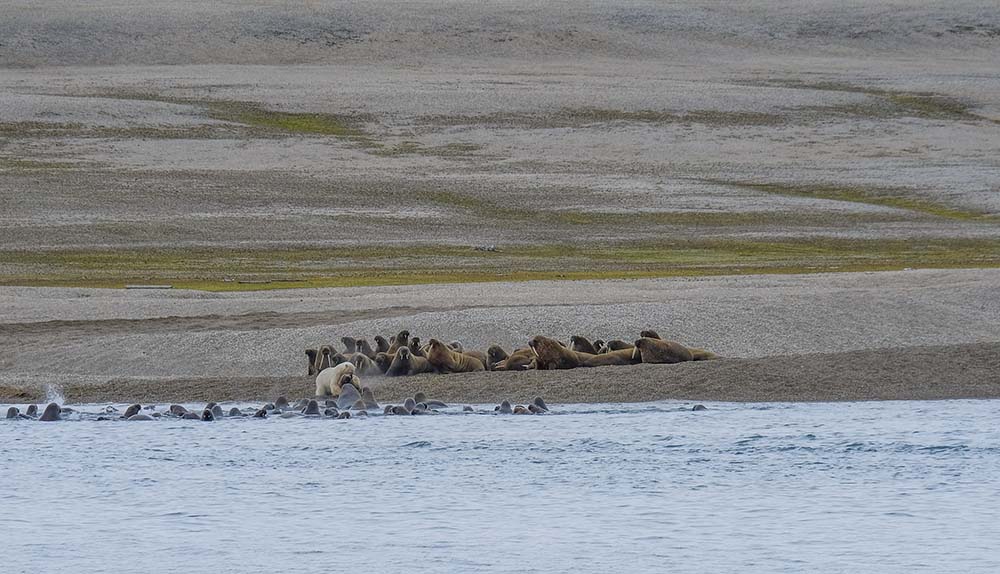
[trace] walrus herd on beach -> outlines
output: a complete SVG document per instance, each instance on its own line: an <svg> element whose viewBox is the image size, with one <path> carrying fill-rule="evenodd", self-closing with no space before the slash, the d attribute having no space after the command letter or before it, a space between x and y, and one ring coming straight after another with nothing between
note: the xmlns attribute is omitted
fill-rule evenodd
<svg viewBox="0 0 1000 574"><path fill-rule="evenodd" d="M316 377L316 396L338 396L346 383L358 388L361 376L402 376L429 373L453 373L483 371L551 370L646 363L665 364L714 359L714 353L661 338L657 332L645 329L632 344L623 340L593 341L582 335L571 336L569 345L555 339L539 335L531 339L525 347L515 349L509 353L498 345L491 345L485 353L467 349L459 340L446 343L433 338L423 345L419 337L411 337L409 330L402 330L393 337L374 336L375 348L365 338L341 337L345 351L337 351L332 344L304 350L308 360L307 375Z"/></svg>

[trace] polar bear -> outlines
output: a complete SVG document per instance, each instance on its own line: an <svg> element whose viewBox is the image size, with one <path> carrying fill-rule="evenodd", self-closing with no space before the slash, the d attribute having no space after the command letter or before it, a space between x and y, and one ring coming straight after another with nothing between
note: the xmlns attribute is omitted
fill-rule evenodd
<svg viewBox="0 0 1000 574"><path fill-rule="evenodd" d="M353 384L358 388L361 386L360 379L355 372L355 365L350 362L344 362L332 367L329 367L321 371L316 378L316 396L339 396L341 392L341 386L349 382Z"/></svg>

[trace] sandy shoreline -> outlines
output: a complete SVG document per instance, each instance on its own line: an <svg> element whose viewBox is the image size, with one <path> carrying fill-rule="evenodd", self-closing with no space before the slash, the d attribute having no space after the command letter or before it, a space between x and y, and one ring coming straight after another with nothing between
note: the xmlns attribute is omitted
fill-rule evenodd
<svg viewBox="0 0 1000 574"><path fill-rule="evenodd" d="M610 403L667 400L758 402L920 400L1000 398L1000 343L890 349L738 359L668 365L642 365L558 371L494 372L367 379L382 404L398 402L418 391L449 403L497 403L503 399L525 403L538 394L553 403ZM269 401L280 395L295 399L312 395L313 384L309 376L288 377L124 379L98 384L67 384L60 389L67 403L230 401ZM31 386L0 386L0 402L39 402L45 399L46 388Z"/></svg>

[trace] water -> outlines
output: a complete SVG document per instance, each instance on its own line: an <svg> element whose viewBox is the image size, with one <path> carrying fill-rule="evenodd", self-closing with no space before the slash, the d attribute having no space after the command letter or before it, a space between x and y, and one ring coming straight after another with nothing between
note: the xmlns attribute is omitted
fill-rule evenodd
<svg viewBox="0 0 1000 574"><path fill-rule="evenodd" d="M400 572L654 572L993 573L1000 571L1000 401L952 401L764 405L710 404L707 412L691 412L686 404L555 406L548 416L445 415L433 417L375 417L343 421L299 419L128 422L80 420L55 423L0 421L0 536L5 572L181 570L203 572Z"/></svg>

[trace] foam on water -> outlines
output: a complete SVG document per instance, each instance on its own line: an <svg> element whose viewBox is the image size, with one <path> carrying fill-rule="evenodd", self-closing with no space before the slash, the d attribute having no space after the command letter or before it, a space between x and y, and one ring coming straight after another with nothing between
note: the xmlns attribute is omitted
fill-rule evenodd
<svg viewBox="0 0 1000 574"><path fill-rule="evenodd" d="M103 407L83 408L68 422L0 421L3 469L0 473L0 532L6 563L27 570L102 572L129 564L141 569L176 568L216 572L268 572L293 567L296 572L421 570L435 572L663 571L692 572L999 572L1000 506L1000 401L740 405L709 403L707 412L690 412L690 404L553 406L549 416L500 416L485 414L333 420L228 418L211 423L167 419L145 424L92 420Z"/></svg>

